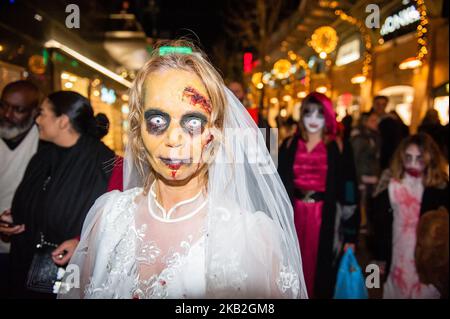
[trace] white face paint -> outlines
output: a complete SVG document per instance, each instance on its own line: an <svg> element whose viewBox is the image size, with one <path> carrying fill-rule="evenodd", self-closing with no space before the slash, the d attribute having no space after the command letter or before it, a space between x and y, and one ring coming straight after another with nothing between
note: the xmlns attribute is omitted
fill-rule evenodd
<svg viewBox="0 0 450 319"><path fill-rule="evenodd" d="M420 177L425 169L425 164L423 158L423 156L418 146L414 144L411 144L406 148L404 160L404 164L406 173L413 177Z"/></svg>
<svg viewBox="0 0 450 319"><path fill-rule="evenodd" d="M304 115L303 123L308 133L312 133L313 134L318 132L322 130L325 124L325 120L323 115L319 113L317 109L310 113Z"/></svg>

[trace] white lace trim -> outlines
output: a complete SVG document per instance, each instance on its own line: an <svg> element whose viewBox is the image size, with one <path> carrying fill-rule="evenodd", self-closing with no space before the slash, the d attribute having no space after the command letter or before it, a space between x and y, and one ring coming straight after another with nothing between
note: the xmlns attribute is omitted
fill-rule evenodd
<svg viewBox="0 0 450 319"><path fill-rule="evenodd" d="M148 207L149 211L153 218L157 219L158 221L171 223L176 222L183 221L193 217L205 207L208 201L206 200L201 203L199 207L198 207L191 212L181 217L177 218L171 218L171 216L175 210L181 206L188 204L193 202L199 198L203 191L203 190L199 191L195 196L189 199L181 201L176 204L167 212L157 200L156 198L156 194L154 191L155 183L154 181L150 189L150 193L148 197ZM162 217L155 213L152 208L152 200L158 208L162 212Z"/></svg>
<svg viewBox="0 0 450 319"><path fill-rule="evenodd" d="M180 247L184 250L181 252L174 252L172 248L163 259L166 266L159 274L155 274L147 279L141 279L137 276L137 283L136 287L132 293L133 298L144 299L153 299L170 298L168 288L173 281L180 269L186 262L191 250L198 245L202 250L203 248L205 237L203 236L192 245L192 236L189 236L189 240L180 242Z"/></svg>
<svg viewBox="0 0 450 319"><path fill-rule="evenodd" d="M93 281L94 277L90 276L88 284L84 287L84 297L89 298L112 298L127 297L120 292L121 286L126 287L128 297L135 298L146 298L157 299L170 297L168 289L172 281L185 263L193 248L198 246L203 249L206 236L206 230L203 226L200 230L201 237L193 243L194 236L189 235L187 239L180 242L181 252L171 248L165 255L161 256L162 252L155 241L150 241L143 239L148 226L144 224L137 228L132 226L130 231L125 232L110 254L106 267L107 276L104 281L97 283ZM140 189L130 193L130 196L121 196L114 206L120 213L117 218L107 217L108 228L120 225L130 224L133 215L137 208L134 198L142 191ZM159 274L153 274L147 279L140 278L138 264L150 265L155 263L159 257L166 266Z"/></svg>
<svg viewBox="0 0 450 319"><path fill-rule="evenodd" d="M284 294L291 292L293 297L297 298L300 288L298 273L289 265L280 264L280 270L279 275L276 281L277 286L280 291Z"/></svg>

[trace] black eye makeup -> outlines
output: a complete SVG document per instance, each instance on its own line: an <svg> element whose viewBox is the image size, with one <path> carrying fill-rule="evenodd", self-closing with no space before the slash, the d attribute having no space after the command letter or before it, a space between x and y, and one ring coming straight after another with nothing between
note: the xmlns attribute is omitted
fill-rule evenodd
<svg viewBox="0 0 450 319"><path fill-rule="evenodd" d="M417 155L406 153L405 156L405 162L408 164L413 164L415 162L421 165L424 163L422 155Z"/></svg>
<svg viewBox="0 0 450 319"><path fill-rule="evenodd" d="M171 120L170 115L160 110L156 109L150 109L144 112L144 116L146 123L147 130L149 134L158 135L163 134L168 128L170 124ZM183 115L180 121L180 125L187 134L194 135L198 134L202 134L208 121L207 117L203 114L199 112L191 112Z"/></svg>
<svg viewBox="0 0 450 319"><path fill-rule="evenodd" d="M409 154L406 154L405 159L406 163L411 163L413 158L413 156Z"/></svg>
<svg viewBox="0 0 450 319"><path fill-rule="evenodd" d="M145 110L144 117L146 122L147 130L150 134L159 135L161 134L169 127L170 123L170 115L162 111L155 109L150 109L146 111Z"/></svg>
<svg viewBox="0 0 450 319"><path fill-rule="evenodd" d="M309 113L305 112L305 117L312 117L314 112ZM320 113L320 111L317 115L318 118L324 118L324 117L323 113Z"/></svg>
<svg viewBox="0 0 450 319"><path fill-rule="evenodd" d="M318 111L318 115L319 117L323 117L324 113L323 108L315 104L309 104L305 106L305 113L304 111L305 116L311 116L316 110Z"/></svg>
<svg viewBox="0 0 450 319"><path fill-rule="evenodd" d="M184 130L188 133L192 135L200 133L204 133L203 132L208 121L206 117L206 116L201 113L197 112L192 112L194 113L189 113L184 115L181 119L180 124Z"/></svg>

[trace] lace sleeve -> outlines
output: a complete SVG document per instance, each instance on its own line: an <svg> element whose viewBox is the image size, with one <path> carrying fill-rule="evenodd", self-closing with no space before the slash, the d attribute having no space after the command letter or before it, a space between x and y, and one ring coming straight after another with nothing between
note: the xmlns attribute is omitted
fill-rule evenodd
<svg viewBox="0 0 450 319"><path fill-rule="evenodd" d="M284 234L281 228L276 225L267 215L261 212L257 212L254 217L255 219L255 229L258 229L258 235L260 243L259 249L264 253L267 264L269 293L268 298L300 298L300 282L299 277L302 273L301 269L295 269L295 263L291 255L283 251L283 246Z"/></svg>
<svg viewBox="0 0 450 319"><path fill-rule="evenodd" d="M97 199L87 215L83 225L80 241L66 269L58 295L58 299L81 299L85 297L85 290L89 285L96 268L96 264L98 249L102 241L102 235L104 231L104 222L106 213L111 211L116 195L120 193L119 191L113 191L103 195Z"/></svg>
<svg viewBox="0 0 450 319"><path fill-rule="evenodd" d="M209 230L208 253L210 257L207 264L207 295L212 298L307 298L306 288L304 282L300 256L296 253L299 249L287 249L292 246L292 235L283 229L265 213L260 211L253 213L231 209L223 209L214 213L218 220L210 223L215 226Z"/></svg>

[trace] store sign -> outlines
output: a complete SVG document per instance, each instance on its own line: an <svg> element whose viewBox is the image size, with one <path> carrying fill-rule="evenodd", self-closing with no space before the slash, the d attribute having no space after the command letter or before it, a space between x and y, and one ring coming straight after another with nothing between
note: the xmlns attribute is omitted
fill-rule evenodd
<svg viewBox="0 0 450 319"><path fill-rule="evenodd" d="M335 64L339 66L345 65L357 60L361 57L360 49L361 45L361 42L359 38L356 38L352 40L341 45L339 49L338 48L337 56Z"/></svg>
<svg viewBox="0 0 450 319"><path fill-rule="evenodd" d="M385 37L386 36L395 32L407 26L411 25L420 20L420 14L414 5L412 5L386 18L381 28L380 32L381 36Z"/></svg>
<svg viewBox="0 0 450 319"><path fill-rule="evenodd" d="M114 104L116 100L116 95L114 90L113 89L109 89L105 87L104 86L101 90L101 95L100 97L102 102L109 104Z"/></svg>

